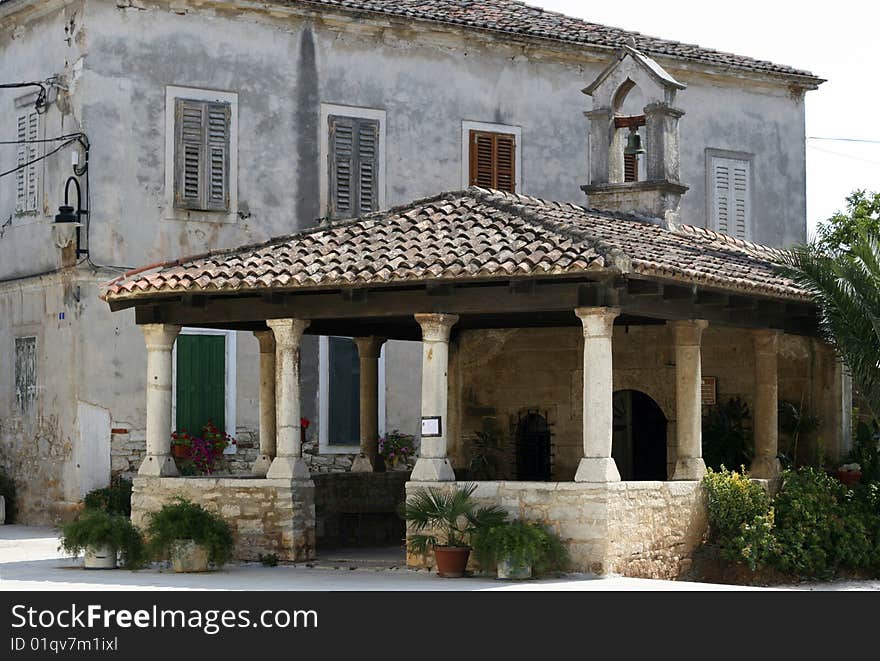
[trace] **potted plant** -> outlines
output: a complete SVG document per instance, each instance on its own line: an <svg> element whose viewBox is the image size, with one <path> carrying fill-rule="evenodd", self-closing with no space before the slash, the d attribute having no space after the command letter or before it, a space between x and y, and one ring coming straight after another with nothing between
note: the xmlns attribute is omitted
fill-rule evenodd
<svg viewBox="0 0 880 661"><path fill-rule="evenodd" d="M845 485L852 486L859 484L862 478L862 472L860 464L856 463L842 464L837 470L836 475L837 479Z"/></svg>
<svg viewBox="0 0 880 661"><path fill-rule="evenodd" d="M85 509L77 518L63 526L61 532L61 549L74 556L84 551L84 566L88 569L113 569L117 567L117 554L121 555L125 568L136 568L142 564L146 557L144 542L140 533L125 516L96 509Z"/></svg>
<svg viewBox="0 0 880 661"><path fill-rule="evenodd" d="M192 438L188 432L184 431L174 431L171 436L171 444L172 456L176 459L189 459L190 457L192 446Z"/></svg>
<svg viewBox="0 0 880 661"><path fill-rule="evenodd" d="M475 533L473 543L476 557L481 567L485 569L495 566L498 579L524 579L553 570L563 570L568 564L567 551L559 538L542 526L536 523L517 520L483 528Z"/></svg>
<svg viewBox="0 0 880 661"><path fill-rule="evenodd" d="M471 550L470 543L471 536L482 528L500 524L506 517L505 511L498 506L478 507L472 496L477 484L463 484L451 490L437 488L419 489L408 498L404 505L404 517L415 534L411 535L408 543L411 552L424 554L431 548L434 553L438 574L443 577L463 577Z"/></svg>
<svg viewBox="0 0 880 661"><path fill-rule="evenodd" d="M402 433L397 429L378 439L378 452L382 459L385 465L393 470L400 466L406 469L408 460L414 456L415 452L415 436Z"/></svg>
<svg viewBox="0 0 880 661"><path fill-rule="evenodd" d="M175 572L198 572L207 571L210 564L220 568L231 556L233 545L233 539L228 525L218 516L209 512L199 505L178 497L174 503L163 506L159 511L151 513L147 531L150 549L155 558L169 558Z"/></svg>

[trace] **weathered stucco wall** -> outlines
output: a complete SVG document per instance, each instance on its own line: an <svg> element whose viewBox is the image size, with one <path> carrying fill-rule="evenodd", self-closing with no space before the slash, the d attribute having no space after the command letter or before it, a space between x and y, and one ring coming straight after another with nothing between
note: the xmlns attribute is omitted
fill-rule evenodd
<svg viewBox="0 0 880 661"><path fill-rule="evenodd" d="M138 527L145 528L149 520L148 514L179 497L187 499L222 517L230 526L234 539L233 559L243 561L259 560L259 555L276 554L281 561L305 561L315 557L315 521L314 484L310 481L228 478L138 478L133 481L132 506L132 521Z"/></svg>
<svg viewBox="0 0 880 661"><path fill-rule="evenodd" d="M559 536L568 548L574 571L652 578L677 578L690 568L690 555L700 545L707 528L705 503L699 482L623 482L604 484L561 482L480 482L473 496L482 505L497 504L507 511L510 518L542 523ZM433 557L408 553L407 562L410 567L432 566ZM418 489L433 486L426 483L410 482L406 487L408 498ZM442 489L454 489L456 484L442 484Z"/></svg>

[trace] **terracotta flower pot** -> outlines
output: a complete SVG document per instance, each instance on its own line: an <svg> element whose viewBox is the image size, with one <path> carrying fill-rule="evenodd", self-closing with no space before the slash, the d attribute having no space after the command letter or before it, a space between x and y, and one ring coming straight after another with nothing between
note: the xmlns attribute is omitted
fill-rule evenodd
<svg viewBox="0 0 880 661"><path fill-rule="evenodd" d="M853 486L860 483L862 476L862 471L851 471L837 470L837 479L844 484L848 486Z"/></svg>
<svg viewBox="0 0 880 661"><path fill-rule="evenodd" d="M442 577L457 578L464 576L471 549L468 547L453 547L435 546L434 551L438 575Z"/></svg>
<svg viewBox="0 0 880 661"><path fill-rule="evenodd" d="M171 446L172 452L172 457L179 459L184 459L189 458L190 452L190 446L175 444Z"/></svg>

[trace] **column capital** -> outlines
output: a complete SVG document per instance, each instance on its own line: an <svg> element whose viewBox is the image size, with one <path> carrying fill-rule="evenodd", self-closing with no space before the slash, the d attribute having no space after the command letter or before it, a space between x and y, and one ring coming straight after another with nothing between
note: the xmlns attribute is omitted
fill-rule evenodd
<svg viewBox="0 0 880 661"><path fill-rule="evenodd" d="M681 320L667 321L667 325L672 333L673 341L676 346L700 346L701 342L702 331L709 325L707 320L696 319L698 320Z"/></svg>
<svg viewBox="0 0 880 661"><path fill-rule="evenodd" d="M770 353L775 354L778 350L778 341L781 334L780 330L768 329L759 329L752 332L755 353Z"/></svg>
<svg viewBox="0 0 880 661"><path fill-rule="evenodd" d="M144 335L147 350L170 350L181 330L181 326L164 324L142 324L141 328Z"/></svg>
<svg viewBox="0 0 880 661"><path fill-rule="evenodd" d="M272 329L262 331L254 331L253 334L259 343L259 353L270 353L274 354L276 345L274 333Z"/></svg>
<svg viewBox="0 0 880 661"><path fill-rule="evenodd" d="M374 336L368 336L364 337L354 337L353 340L357 347L359 358L364 359L378 359L380 355L382 346L386 340L386 338Z"/></svg>
<svg viewBox="0 0 880 661"><path fill-rule="evenodd" d="M272 319L266 321L266 323L272 331L277 346L283 347L291 347L299 344L303 334L310 324L309 320L290 318Z"/></svg>
<svg viewBox="0 0 880 661"><path fill-rule="evenodd" d="M452 326L459 321L459 316L454 314L438 313L422 313L413 315L421 327L422 331L423 341L429 341L448 342Z"/></svg>
<svg viewBox="0 0 880 661"><path fill-rule="evenodd" d="M609 107L600 107L588 111L584 111L584 116L591 120L603 121L610 121L613 115L613 110Z"/></svg>
<svg viewBox="0 0 880 661"><path fill-rule="evenodd" d="M579 307L574 310L576 315L581 319L583 327L583 333L585 338L598 337L611 337L613 330L613 324L614 320L620 313L620 308L616 307Z"/></svg>
<svg viewBox="0 0 880 661"><path fill-rule="evenodd" d="M663 102L654 102L644 107L644 113L646 117L653 115L666 115L670 117L678 119L686 113L682 110Z"/></svg>

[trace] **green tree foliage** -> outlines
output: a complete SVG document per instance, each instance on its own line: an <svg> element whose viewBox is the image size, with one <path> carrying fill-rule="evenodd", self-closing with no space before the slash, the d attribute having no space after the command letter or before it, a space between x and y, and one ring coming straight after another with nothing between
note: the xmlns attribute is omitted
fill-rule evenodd
<svg viewBox="0 0 880 661"><path fill-rule="evenodd" d="M836 254L848 251L854 242L860 237L880 232L880 192L867 192L863 190L857 190L847 197L847 213L838 212L827 221L819 225L817 229L817 245L825 252L829 254Z"/></svg>

